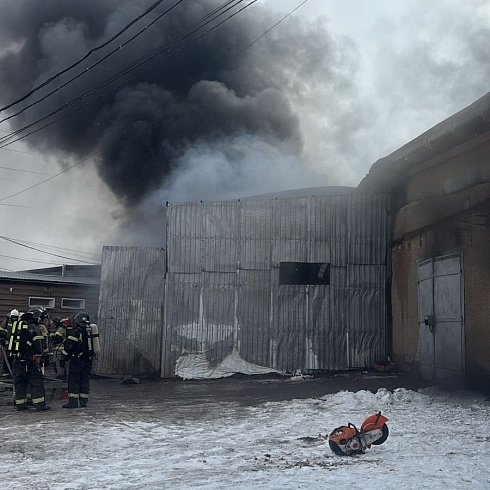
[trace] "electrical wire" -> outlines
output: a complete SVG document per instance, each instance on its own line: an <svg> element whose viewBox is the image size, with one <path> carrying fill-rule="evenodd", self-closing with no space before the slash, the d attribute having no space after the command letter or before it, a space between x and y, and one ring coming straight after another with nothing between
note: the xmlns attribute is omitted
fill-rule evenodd
<svg viewBox="0 0 490 490"><path fill-rule="evenodd" d="M21 169L19 169L8 167L0 166L0 169L9 170L18 172L22 172L36 174L43 175L43 173L42 172L38 172Z"/></svg>
<svg viewBox="0 0 490 490"><path fill-rule="evenodd" d="M78 260L72 256L84 258L92 262L100 263L101 259L101 255L94 253L81 251L68 248L49 245L17 239L10 237L0 237L12 242L16 244L29 245L33 245L39 247L43 247L49 250L56 250L61 251L72 252L70 260ZM47 264L58 265L60 262L48 262L40 260L26 259L5 255L0 255L0 257L10 258L17 260L24 260L37 263L42 263Z"/></svg>
<svg viewBox="0 0 490 490"><path fill-rule="evenodd" d="M0 199L0 202L8 199L14 197L45 183L55 178L64 173L81 164L88 160L94 156L100 153L103 149L99 149L99 150L95 152L83 159L72 165L52 176L48 178L29 187L15 193Z"/></svg>
<svg viewBox="0 0 490 490"><path fill-rule="evenodd" d="M113 54L121 50L125 46L131 42L141 34L149 27L158 21L162 17L183 1L184 0L179 0L178 2L160 15L151 23L127 41L111 51L98 61L64 83L59 86L55 89L36 101L28 105L18 112L0 120L0 123L4 122L21 114L25 111L45 100L55 93L59 91L103 62Z"/></svg>
<svg viewBox="0 0 490 490"><path fill-rule="evenodd" d="M30 241L17 239L13 238L15 240L19 242L49 249L62 251L73 252L77 254L87 255L91 255L100 259L101 255L99 254L72 249L63 247L59 247ZM11 238L12 240L12 237L8 237Z"/></svg>
<svg viewBox="0 0 490 490"><path fill-rule="evenodd" d="M266 35L290 16L306 3L307 3L308 0L304 0L304 1L288 13L272 26L268 29L261 35L232 57L227 61L231 61L237 58Z"/></svg>
<svg viewBox="0 0 490 490"><path fill-rule="evenodd" d="M66 68L57 73L34 88L29 92L20 98L4 107L0 108L0 113L9 108L25 100L42 88L46 86L59 77L76 67L97 51L108 45L126 31L133 25L154 10L158 6L165 0L157 0L156 2L146 9L143 13L133 20L119 31L115 35L108 39L100 45L92 49L80 59ZM177 3L181 3L181 0ZM144 31L143 29L140 33Z"/></svg>
<svg viewBox="0 0 490 490"><path fill-rule="evenodd" d="M144 73L167 60L186 47L195 42L259 0L253 0L239 10L225 18L223 21L204 32L164 58L120 83L112 87L101 95L72 111L51 122L16 139L11 140L28 129L62 111L74 104L80 101L128 74L154 58L165 52L226 13L245 0L230 0L214 11L223 10L216 15L202 24L202 25L197 25L214 13L209 14L192 26L199 26L193 30L159 51L116 76L97 86L91 90L72 100L38 120L13 132L6 136L0 138L0 149L5 147L26 137L37 132L82 109L138 77ZM235 2L235 5L228 6Z"/></svg>
<svg viewBox="0 0 490 490"><path fill-rule="evenodd" d="M17 207L21 208L36 209L40 209L32 206L20 205L8 204L4 203L0 203L1 206ZM6 179L1 179L4 180Z"/></svg>
<svg viewBox="0 0 490 490"><path fill-rule="evenodd" d="M4 236L0 236L0 238L4 239L4 240L17 245L42 253L53 256L65 259L83 263L88 264L93 264L93 260L92 262L84 261L86 260L77 259L56 254L44 251L20 242L14 239L9 238Z"/></svg>
<svg viewBox="0 0 490 490"><path fill-rule="evenodd" d="M7 255L0 255L0 257L2 257L17 260L26 261L30 262L46 264L53 265L59 265L59 262L51 262L38 260L28 259L24 259L19 257L15 257ZM10 272L14 272L7 269L0 269L1 270L6 270Z"/></svg>
<svg viewBox="0 0 490 490"><path fill-rule="evenodd" d="M99 150L78 162L55 175L23 190L9 196L0 199L0 201L3 201L27 191L44 183L55 178L56 177L77 166L103 151L104 148L99 149ZM228 60L230 61L236 58L252 46L259 40L267 34L278 25L297 10L309 0L305 0L294 9L288 13L260 36L257 39L250 43L238 53L233 56ZM49 124L38 129L33 132L36 132L64 118L59 118L59 119ZM65 117L77 111L73 111L73 112L64 116ZM22 137L25 137L33 133L30 133ZM250 4L244 7L244 8L248 7ZM252 3L255 3L256 0ZM77 109L80 110L81 108Z"/></svg>

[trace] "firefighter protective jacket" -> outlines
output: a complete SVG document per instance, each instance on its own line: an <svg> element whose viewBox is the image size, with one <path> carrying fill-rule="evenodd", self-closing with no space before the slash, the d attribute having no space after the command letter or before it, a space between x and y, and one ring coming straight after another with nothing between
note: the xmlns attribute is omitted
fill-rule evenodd
<svg viewBox="0 0 490 490"><path fill-rule="evenodd" d="M12 323L12 329L8 340L7 349L12 357L14 357L25 360L33 360L33 356L40 356L43 352L43 342L44 338L38 327L35 323L28 323L22 320L17 320Z"/></svg>
<svg viewBox="0 0 490 490"><path fill-rule="evenodd" d="M79 325L77 325L69 332L67 332L67 336L64 342L62 353L67 359L84 357L87 358L92 358L94 354L93 350L92 341L87 332L87 327Z"/></svg>

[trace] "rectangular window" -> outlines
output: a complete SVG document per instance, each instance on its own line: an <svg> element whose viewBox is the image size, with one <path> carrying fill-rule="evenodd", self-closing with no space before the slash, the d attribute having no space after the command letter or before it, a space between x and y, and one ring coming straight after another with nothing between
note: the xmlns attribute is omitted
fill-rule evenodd
<svg viewBox="0 0 490 490"><path fill-rule="evenodd" d="M85 299L67 298L62 298L61 303L61 308L72 309L85 309Z"/></svg>
<svg viewBox="0 0 490 490"><path fill-rule="evenodd" d="M280 262L279 279L279 284L284 285L330 285L330 264L326 263L313 263L291 262Z"/></svg>
<svg viewBox="0 0 490 490"><path fill-rule="evenodd" d="M28 300L28 306L31 307L38 306L42 306L46 308L54 308L55 306L55 298L45 297L29 297Z"/></svg>

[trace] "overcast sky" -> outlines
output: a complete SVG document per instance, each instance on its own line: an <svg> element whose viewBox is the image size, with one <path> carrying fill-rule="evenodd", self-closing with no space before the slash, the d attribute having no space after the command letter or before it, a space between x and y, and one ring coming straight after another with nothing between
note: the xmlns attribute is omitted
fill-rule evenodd
<svg viewBox="0 0 490 490"><path fill-rule="evenodd" d="M93 105L0 150L0 235L55 254L49 255L0 239L0 270L19 270L71 263L97 263L104 245L162 246L165 201L219 200L304 187L336 185L357 186L372 164L485 94L489 89L490 4L483 0L430 2L415 0L309 0L264 36L259 37L304 1L300 0L259 0L211 33L173 55L163 65L116 89ZM98 1L95 9L75 1L4 0L0 31L0 103L3 108L104 42L153 4L154 0ZM45 116L55 108L92 89L145 54L164 45L169 37L177 38L198 16L194 0L185 0L168 15L133 42L84 77L0 125L0 138ZM118 40L119 45L174 2L167 1ZM4 119L27 105L27 101L0 113ZM223 4L222 0L199 2L207 6ZM41 91L27 100L31 103L48 92ZM90 58L69 76L90 65ZM70 77L66 76L56 81L58 86Z"/></svg>

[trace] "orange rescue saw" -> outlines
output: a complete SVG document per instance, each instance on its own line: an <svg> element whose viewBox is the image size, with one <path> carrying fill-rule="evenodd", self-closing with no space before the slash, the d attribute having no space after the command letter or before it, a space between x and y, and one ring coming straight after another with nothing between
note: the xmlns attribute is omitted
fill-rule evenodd
<svg viewBox="0 0 490 490"><path fill-rule="evenodd" d="M366 418L359 429L354 425L348 422L347 426L341 426L335 429L329 434L328 439L330 448L335 454L349 456L365 453L365 450L373 445L379 445L384 443L387 439L390 432L386 423L389 420L379 412Z"/></svg>

